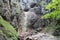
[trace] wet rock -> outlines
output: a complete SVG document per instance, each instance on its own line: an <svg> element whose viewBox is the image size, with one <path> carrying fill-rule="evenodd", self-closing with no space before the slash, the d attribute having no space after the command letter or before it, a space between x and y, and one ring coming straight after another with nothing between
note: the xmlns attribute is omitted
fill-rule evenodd
<svg viewBox="0 0 60 40"><path fill-rule="evenodd" d="M38 34L26 37L26 40L28 39L33 40L57 40L57 38L52 35L41 33Z"/></svg>

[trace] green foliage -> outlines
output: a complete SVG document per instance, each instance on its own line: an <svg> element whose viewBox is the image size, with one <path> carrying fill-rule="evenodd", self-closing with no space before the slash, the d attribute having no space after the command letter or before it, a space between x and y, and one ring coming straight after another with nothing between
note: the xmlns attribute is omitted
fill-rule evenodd
<svg viewBox="0 0 60 40"><path fill-rule="evenodd" d="M40 18L44 19L47 19L51 18L55 20L60 20L60 11L53 11L53 12L46 14Z"/></svg>
<svg viewBox="0 0 60 40"><path fill-rule="evenodd" d="M54 30L54 31L58 28L60 27L60 26L58 23L60 22L60 0L52 0L52 3L50 3L44 8L47 9L51 9L49 8L54 9L52 12L46 14L41 17L43 19L53 19L54 21L53 20L54 24L53 22L53 25L50 26L50 28L48 23L48 27L46 27L46 31L48 32L51 28L51 26ZM51 21L50 25L52 23L52 22ZM55 25L54 22L55 23L56 23ZM54 25L56 26L52 26ZM59 20L59 21L58 22L58 20ZM58 25L59 25L59 26L58 26Z"/></svg>
<svg viewBox="0 0 60 40"><path fill-rule="evenodd" d="M55 10L59 5L60 7L60 0L52 0L52 3L49 3L46 7L46 9L54 8ZM57 7L57 5L58 5L58 6Z"/></svg>
<svg viewBox="0 0 60 40"><path fill-rule="evenodd" d="M47 19L52 18L56 20L60 20L60 0L52 0L52 3L49 3L46 7L46 9L50 9L51 8L56 10L54 10L48 14L47 14L41 17L44 19Z"/></svg>
<svg viewBox="0 0 60 40"><path fill-rule="evenodd" d="M49 19L51 15L52 14L47 14L41 17L43 19Z"/></svg>
<svg viewBox="0 0 60 40"><path fill-rule="evenodd" d="M6 40L17 40L16 36L17 38L16 33L16 32L14 28L12 27L14 26L12 26L0 16L0 25L4 26L3 27L3 31L5 39Z"/></svg>

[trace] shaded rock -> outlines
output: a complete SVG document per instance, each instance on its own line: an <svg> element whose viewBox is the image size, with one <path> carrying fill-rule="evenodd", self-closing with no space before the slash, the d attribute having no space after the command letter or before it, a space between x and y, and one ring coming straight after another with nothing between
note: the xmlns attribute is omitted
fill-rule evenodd
<svg viewBox="0 0 60 40"><path fill-rule="evenodd" d="M18 24L18 20L20 19L17 19L17 14L21 13L20 12L20 6L18 0L0 0L0 15L7 21L12 25L13 25L14 28L17 28Z"/></svg>
<svg viewBox="0 0 60 40"><path fill-rule="evenodd" d="M60 36L60 27L58 27L53 34L55 36Z"/></svg>

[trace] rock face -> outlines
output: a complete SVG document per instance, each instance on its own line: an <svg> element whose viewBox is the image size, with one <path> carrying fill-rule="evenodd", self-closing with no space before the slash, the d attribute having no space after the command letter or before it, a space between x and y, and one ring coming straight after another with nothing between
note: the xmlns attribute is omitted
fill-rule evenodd
<svg viewBox="0 0 60 40"><path fill-rule="evenodd" d="M17 29L18 26L18 18L17 17L18 17L18 14L20 14L20 6L19 6L19 3L18 0L0 0L0 40L17 40L16 30L15 29ZM1 19L1 16L4 20ZM7 22L4 21L7 21ZM14 27L14 28L11 27ZM9 22L7 23L7 22ZM3 25L1 26L1 25ZM14 28L16 28L14 29ZM11 25L10 24L11 24ZM12 26L11 26L12 25Z"/></svg>
<svg viewBox="0 0 60 40"><path fill-rule="evenodd" d="M18 26L17 15L18 14L20 13L20 8L18 0L0 0L0 14L3 18L9 22L16 28Z"/></svg>
<svg viewBox="0 0 60 40"><path fill-rule="evenodd" d="M28 0L22 0L24 1L20 0L20 4L22 9L24 9L26 6L25 6L26 4L28 8L29 7L30 9L30 5L34 3L37 3L39 6L37 10L39 10L38 12L38 16L40 14L44 14L50 12L51 10L46 11L45 8L46 5L52 1L50 0L30 0L32 1Z"/></svg>

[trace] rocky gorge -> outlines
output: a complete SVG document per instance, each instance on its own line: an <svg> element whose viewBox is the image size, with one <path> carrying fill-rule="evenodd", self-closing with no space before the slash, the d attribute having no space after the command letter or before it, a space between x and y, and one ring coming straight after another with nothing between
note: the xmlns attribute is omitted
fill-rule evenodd
<svg viewBox="0 0 60 40"><path fill-rule="evenodd" d="M47 19L46 20L44 15L49 13L52 12L53 9L52 8L48 10L45 9L45 7L48 3L52 3L52 0L0 0L0 40L60 40L60 35L59 37L60 33L60 28L59 30L60 26L59 23L60 25L59 19L58 21L54 21L56 20L50 18ZM57 25L59 26L55 28L56 25ZM49 15L47 16L49 17Z"/></svg>

